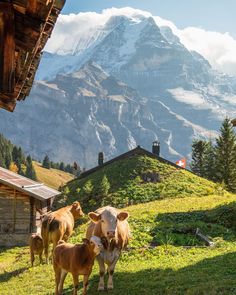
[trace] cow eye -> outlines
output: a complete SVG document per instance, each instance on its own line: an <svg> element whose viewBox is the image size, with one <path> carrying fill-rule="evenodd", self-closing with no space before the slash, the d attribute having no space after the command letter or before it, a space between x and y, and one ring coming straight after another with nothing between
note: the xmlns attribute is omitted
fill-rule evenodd
<svg viewBox="0 0 236 295"><path fill-rule="evenodd" d="M101 220L102 224L104 221L105 220Z"/></svg>

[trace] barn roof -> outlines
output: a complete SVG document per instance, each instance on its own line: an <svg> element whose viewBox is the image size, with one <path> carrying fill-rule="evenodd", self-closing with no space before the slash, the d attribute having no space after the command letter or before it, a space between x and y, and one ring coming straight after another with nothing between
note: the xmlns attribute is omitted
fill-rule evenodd
<svg viewBox="0 0 236 295"><path fill-rule="evenodd" d="M0 183L4 184L10 187L27 194L33 197L34 198L41 200L45 200L50 199L61 194L60 192L49 187L41 183L32 180L15 173L1 167L0 168Z"/></svg>
<svg viewBox="0 0 236 295"><path fill-rule="evenodd" d="M65 0L13 0L9 1L0 1L0 107L13 112L17 101L24 100L29 95L41 57L42 50L51 34L59 14L64 5Z"/></svg>
<svg viewBox="0 0 236 295"><path fill-rule="evenodd" d="M79 177L72 180L67 183L71 183L77 180L77 179L81 179L101 169L105 166L109 165L117 161L128 158L138 155L145 155L152 158L159 160L160 162L174 166L176 168L180 169L184 169L176 164L157 155L145 149L140 146L137 146L137 147L112 159L106 162L105 162L101 165L99 165L82 173L81 173Z"/></svg>

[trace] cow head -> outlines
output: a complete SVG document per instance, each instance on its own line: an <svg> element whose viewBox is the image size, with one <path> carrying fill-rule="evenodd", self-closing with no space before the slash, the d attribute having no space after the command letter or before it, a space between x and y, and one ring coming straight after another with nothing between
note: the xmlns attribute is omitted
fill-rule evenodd
<svg viewBox="0 0 236 295"><path fill-rule="evenodd" d="M106 207L99 215L99 213L91 212L88 214L89 218L95 223L99 224L101 228L101 235L109 239L117 238L117 227L119 223L125 220L130 216L127 212L117 212L115 208L110 207Z"/></svg>
<svg viewBox="0 0 236 295"><path fill-rule="evenodd" d="M96 255L98 255L103 248L103 244L102 243L101 238L100 238L96 236L92 236L89 240L87 239L83 239L83 242L84 244L89 246L92 252Z"/></svg>
<svg viewBox="0 0 236 295"><path fill-rule="evenodd" d="M75 202L71 205L71 210L70 210L75 220L76 220L81 217L85 215L84 214L81 207L79 202L77 201Z"/></svg>

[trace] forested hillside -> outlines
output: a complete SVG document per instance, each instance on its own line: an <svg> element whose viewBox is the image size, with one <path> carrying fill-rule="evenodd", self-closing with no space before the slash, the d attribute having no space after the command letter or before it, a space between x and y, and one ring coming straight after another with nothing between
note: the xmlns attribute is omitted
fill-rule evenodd
<svg viewBox="0 0 236 295"><path fill-rule="evenodd" d="M0 136L0 166L4 168L8 169L14 172L32 179L35 180L37 179L35 171L32 163L32 159L30 155L25 155L25 154L21 147L14 145L11 141L6 139L1 133Z"/></svg>

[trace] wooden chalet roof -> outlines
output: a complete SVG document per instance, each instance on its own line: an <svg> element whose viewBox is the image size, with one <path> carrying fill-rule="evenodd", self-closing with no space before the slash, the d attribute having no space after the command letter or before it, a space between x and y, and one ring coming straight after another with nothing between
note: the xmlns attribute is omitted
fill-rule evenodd
<svg viewBox="0 0 236 295"><path fill-rule="evenodd" d="M106 166L111 164L117 161L132 157L138 155L145 155L152 158L159 160L160 162L174 166L176 168L181 169L185 169L181 167L172 162L165 159L161 157L156 155L149 151L139 146L137 146L137 147L131 150L112 159L104 163L82 173L81 173L79 177L68 182L68 183L72 183L72 182L82 178L86 177L91 174Z"/></svg>
<svg viewBox="0 0 236 295"><path fill-rule="evenodd" d="M231 122L234 128L235 126L236 128L236 118L235 118L231 120Z"/></svg>
<svg viewBox="0 0 236 295"><path fill-rule="evenodd" d="M61 194L59 191L52 189L41 183L36 182L32 180L15 173L1 167L0 168L0 185L1 183L26 194L42 201L45 200L50 199ZM1 190L1 185L0 188Z"/></svg>
<svg viewBox="0 0 236 295"><path fill-rule="evenodd" d="M0 3L0 107L13 112L17 101L23 100L29 95L33 82L41 57L42 50L50 36L59 14L64 5L65 0L1 0Z"/></svg>

